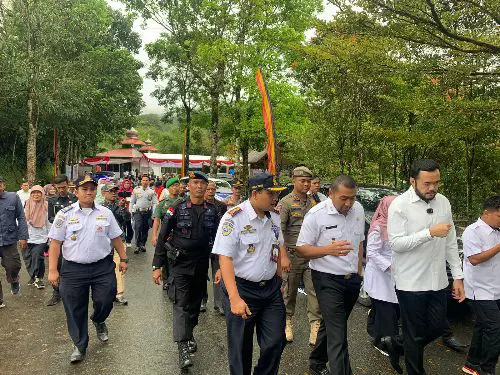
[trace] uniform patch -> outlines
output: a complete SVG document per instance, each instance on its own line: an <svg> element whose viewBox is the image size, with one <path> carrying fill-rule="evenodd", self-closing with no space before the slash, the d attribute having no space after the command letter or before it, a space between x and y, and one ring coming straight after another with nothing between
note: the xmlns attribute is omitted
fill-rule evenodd
<svg viewBox="0 0 500 375"><path fill-rule="evenodd" d="M74 224L75 224L79 223L79 219L75 217L71 218L70 217L69 223Z"/></svg>
<svg viewBox="0 0 500 375"><path fill-rule="evenodd" d="M239 232L242 234L249 234L256 233L256 229L252 227L252 225L248 224L250 225L245 225L241 231Z"/></svg>
<svg viewBox="0 0 500 375"><path fill-rule="evenodd" d="M55 222L54 223L55 227L59 229L60 228L63 226L64 222L64 220L60 218L58 220L57 218Z"/></svg>
<svg viewBox="0 0 500 375"><path fill-rule="evenodd" d="M166 212L166 215L173 216L175 212L175 209L173 207L169 207Z"/></svg>
<svg viewBox="0 0 500 375"><path fill-rule="evenodd" d="M96 228L96 232L99 233L105 232L104 231L104 227L100 226L97 226Z"/></svg>
<svg viewBox="0 0 500 375"><path fill-rule="evenodd" d="M222 228L222 234L223 236L227 236L231 234L233 232L234 228L234 222L230 220L227 220L223 223Z"/></svg>
<svg viewBox="0 0 500 375"><path fill-rule="evenodd" d="M243 210L239 207L236 207L234 208L229 211L228 212L229 215L233 217L235 216Z"/></svg>
<svg viewBox="0 0 500 375"><path fill-rule="evenodd" d="M254 253L256 251L255 244L249 244L247 251L250 254Z"/></svg>
<svg viewBox="0 0 500 375"><path fill-rule="evenodd" d="M72 206L68 206L60 210L61 213L66 213L70 211L73 207Z"/></svg>

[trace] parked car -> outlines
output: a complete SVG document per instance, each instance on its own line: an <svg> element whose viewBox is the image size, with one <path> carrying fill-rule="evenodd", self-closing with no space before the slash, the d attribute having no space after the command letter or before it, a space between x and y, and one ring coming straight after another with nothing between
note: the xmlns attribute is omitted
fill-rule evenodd
<svg viewBox="0 0 500 375"><path fill-rule="evenodd" d="M216 186L216 191L215 198L221 201L224 200L229 197L232 193L231 186L229 182L221 179L209 178L209 181L215 182ZM184 182L187 184L189 180L189 177L184 177L179 180Z"/></svg>
<svg viewBox="0 0 500 375"><path fill-rule="evenodd" d="M115 179L116 175L115 172L109 171L98 171L100 172L96 172L93 174L93 178L97 181L101 178L106 178L106 177L110 179Z"/></svg>

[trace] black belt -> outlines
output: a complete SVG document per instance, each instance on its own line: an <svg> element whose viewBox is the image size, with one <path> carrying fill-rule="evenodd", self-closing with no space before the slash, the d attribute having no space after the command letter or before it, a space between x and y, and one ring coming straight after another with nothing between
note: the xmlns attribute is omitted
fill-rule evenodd
<svg viewBox="0 0 500 375"><path fill-rule="evenodd" d="M257 282L250 281L236 276L235 278L236 282L243 285L247 285L255 287L264 287L274 280L275 276L271 279Z"/></svg>
<svg viewBox="0 0 500 375"><path fill-rule="evenodd" d="M350 274L342 275L338 275L332 274L330 275L334 278L348 280L356 276L360 276L356 273L348 273Z"/></svg>

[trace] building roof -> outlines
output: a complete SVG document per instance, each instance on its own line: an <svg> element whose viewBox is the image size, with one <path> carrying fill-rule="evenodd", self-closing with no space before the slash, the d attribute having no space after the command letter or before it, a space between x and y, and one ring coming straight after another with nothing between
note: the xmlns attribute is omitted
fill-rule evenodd
<svg viewBox="0 0 500 375"><path fill-rule="evenodd" d="M145 146L146 144L146 143L136 138L126 138L122 141L122 145L138 145Z"/></svg>
<svg viewBox="0 0 500 375"><path fill-rule="evenodd" d="M262 151L250 150L248 156L248 163L250 164L254 164L259 162L267 155L267 151L266 149Z"/></svg>
<svg viewBox="0 0 500 375"><path fill-rule="evenodd" d="M122 158L142 158L143 154L135 149L131 148L122 148L118 149L115 149L100 153L95 156L99 157Z"/></svg>
<svg viewBox="0 0 500 375"><path fill-rule="evenodd" d="M158 151L157 148L149 144L145 145L147 146L143 146L138 150L141 152L146 152L150 151L154 152Z"/></svg>

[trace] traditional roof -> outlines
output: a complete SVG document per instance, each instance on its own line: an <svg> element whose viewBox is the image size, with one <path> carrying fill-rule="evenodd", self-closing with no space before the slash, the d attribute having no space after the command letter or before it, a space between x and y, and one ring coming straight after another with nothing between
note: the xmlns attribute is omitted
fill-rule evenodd
<svg viewBox="0 0 500 375"><path fill-rule="evenodd" d="M141 152L154 152L158 151L157 148L156 148L150 144L149 145L146 141L146 146L142 146L139 150Z"/></svg>
<svg viewBox="0 0 500 375"><path fill-rule="evenodd" d="M100 153L95 156L99 157L122 158L140 158L143 156L142 153L132 148L122 148L118 149L115 149Z"/></svg>
<svg viewBox="0 0 500 375"><path fill-rule="evenodd" d="M138 137L138 133L136 129L134 128L130 128L126 133L126 138L122 141L122 145L136 145L145 146L146 144L145 142L141 141Z"/></svg>

